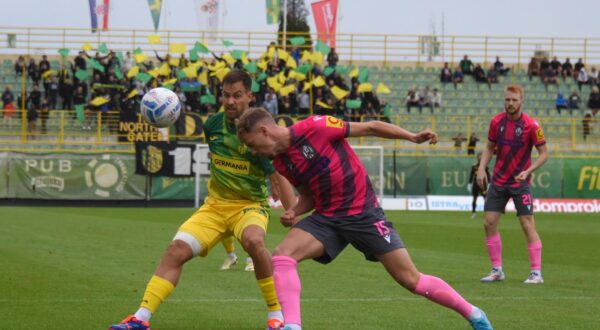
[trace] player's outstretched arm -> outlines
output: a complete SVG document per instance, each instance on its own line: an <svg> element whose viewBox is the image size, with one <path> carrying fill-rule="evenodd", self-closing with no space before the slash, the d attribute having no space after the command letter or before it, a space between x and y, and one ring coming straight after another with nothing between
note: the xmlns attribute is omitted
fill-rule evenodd
<svg viewBox="0 0 600 330"><path fill-rule="evenodd" d="M277 172L273 172L269 177L269 181L271 182L271 187L273 194L274 199L278 199L281 200L283 206L286 211L296 204L296 197L292 186L287 179Z"/></svg>
<svg viewBox="0 0 600 330"><path fill-rule="evenodd" d="M298 217L303 214L313 209L314 209L314 198L312 193L307 186L303 185L298 187L299 196L296 204L285 212L281 217L281 223L286 227L292 226L294 224L299 220Z"/></svg>
<svg viewBox="0 0 600 330"><path fill-rule="evenodd" d="M536 146L539 155L535 162L533 162L531 166L527 169L523 171L518 175L514 178L518 182L522 182L526 180L532 173L540 167L547 161L548 157L547 147L544 143L544 145Z"/></svg>
<svg viewBox="0 0 600 330"><path fill-rule="evenodd" d="M404 139L419 144L428 141L432 144L438 143L438 135L429 128L427 128L417 133L413 133L398 126L380 121L372 121L365 123L359 123L351 122L349 130L349 137L355 137L372 136L390 139Z"/></svg>
<svg viewBox="0 0 600 330"><path fill-rule="evenodd" d="M496 142L488 141L482 155L481 159L477 173L477 183L484 192L486 189L488 179L486 171L486 168L492 157L494 150L496 146Z"/></svg>

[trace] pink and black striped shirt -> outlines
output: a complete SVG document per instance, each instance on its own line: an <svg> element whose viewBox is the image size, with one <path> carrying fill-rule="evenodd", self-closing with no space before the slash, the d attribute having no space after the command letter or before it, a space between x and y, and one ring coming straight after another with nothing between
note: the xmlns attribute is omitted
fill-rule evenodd
<svg viewBox="0 0 600 330"><path fill-rule="evenodd" d="M378 206L377 198L365 169L357 156L345 138L349 135L350 124L330 116L312 116L297 123L289 128L291 135L291 144L285 152L276 156L273 163L277 171L283 175L295 186L306 185L314 193L315 207L315 213L327 216L339 217L360 214L371 208Z"/></svg>

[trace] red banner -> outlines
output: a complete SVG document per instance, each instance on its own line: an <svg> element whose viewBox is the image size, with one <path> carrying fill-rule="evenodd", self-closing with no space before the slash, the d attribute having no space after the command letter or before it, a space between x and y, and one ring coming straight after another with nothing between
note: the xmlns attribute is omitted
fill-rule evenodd
<svg viewBox="0 0 600 330"><path fill-rule="evenodd" d="M317 2L311 4L318 35L318 39L326 43L333 48L335 47L336 39L336 20L337 16L338 0L325 0Z"/></svg>

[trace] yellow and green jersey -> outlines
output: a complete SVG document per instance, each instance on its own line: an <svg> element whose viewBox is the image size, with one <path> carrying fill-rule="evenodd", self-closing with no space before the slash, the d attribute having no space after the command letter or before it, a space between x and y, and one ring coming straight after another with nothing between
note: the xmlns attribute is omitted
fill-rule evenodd
<svg viewBox="0 0 600 330"><path fill-rule="evenodd" d="M224 112L219 112L208 119L205 124L204 131L208 143L211 156L211 173L208 185L208 194L213 197L230 200L245 200L266 203L268 194L265 178L273 173L274 169L270 161L266 158L255 156L237 138L235 125L228 122Z"/></svg>

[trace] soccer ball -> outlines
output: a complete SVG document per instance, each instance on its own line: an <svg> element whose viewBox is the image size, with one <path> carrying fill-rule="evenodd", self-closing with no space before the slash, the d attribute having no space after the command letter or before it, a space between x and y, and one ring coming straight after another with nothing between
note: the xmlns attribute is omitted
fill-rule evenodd
<svg viewBox="0 0 600 330"><path fill-rule="evenodd" d="M141 102L140 111L145 121L154 126L159 127L167 127L173 124L179 117L181 110L181 106L177 95L169 89L158 87L147 92L143 97Z"/></svg>

